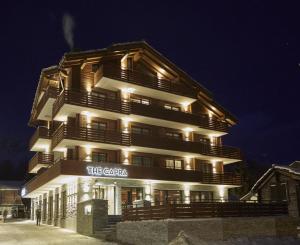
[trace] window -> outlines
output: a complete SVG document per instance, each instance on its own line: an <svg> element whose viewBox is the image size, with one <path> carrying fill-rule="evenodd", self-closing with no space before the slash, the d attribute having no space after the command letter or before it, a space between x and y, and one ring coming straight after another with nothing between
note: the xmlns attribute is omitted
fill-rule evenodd
<svg viewBox="0 0 300 245"><path fill-rule="evenodd" d="M96 92L92 92L92 95L96 97L105 99L107 96L105 93Z"/></svg>
<svg viewBox="0 0 300 245"><path fill-rule="evenodd" d="M198 171L200 171L204 173L211 173L213 172L212 168L212 164L208 162L197 159L196 158L195 165L195 169Z"/></svg>
<svg viewBox="0 0 300 245"><path fill-rule="evenodd" d="M152 167L153 165L153 161L151 157L141 156L133 156L132 159L132 164L134 165L148 167Z"/></svg>
<svg viewBox="0 0 300 245"><path fill-rule="evenodd" d="M92 121L91 126L93 129L102 130L106 130L107 128L107 123L103 122L96 121Z"/></svg>
<svg viewBox="0 0 300 245"><path fill-rule="evenodd" d="M170 110L176 111L180 111L180 107L178 106L171 105L169 104L165 104L164 107L165 109Z"/></svg>
<svg viewBox="0 0 300 245"><path fill-rule="evenodd" d="M142 166L142 157L140 156L133 156L132 159L132 164L135 165Z"/></svg>
<svg viewBox="0 0 300 245"><path fill-rule="evenodd" d="M96 152L92 152L92 161L95 162L107 162L107 154L105 153Z"/></svg>
<svg viewBox="0 0 300 245"><path fill-rule="evenodd" d="M131 100L132 102L146 105L150 105L150 100L149 99L141 98L131 98Z"/></svg>
<svg viewBox="0 0 300 245"><path fill-rule="evenodd" d="M206 144L209 144L210 142L211 141L207 138L199 138L199 142Z"/></svg>
<svg viewBox="0 0 300 245"><path fill-rule="evenodd" d="M176 132L166 132L166 136L169 138L176 139L176 140L180 140L181 138L181 134Z"/></svg>
<svg viewBox="0 0 300 245"><path fill-rule="evenodd" d="M193 202L206 202L213 201L213 192L209 191L191 191L190 194L190 201Z"/></svg>
<svg viewBox="0 0 300 245"><path fill-rule="evenodd" d="M175 169L182 169L182 161L180 160L175 160L174 163Z"/></svg>
<svg viewBox="0 0 300 245"><path fill-rule="evenodd" d="M166 168L175 169L182 169L182 160L167 159L166 162Z"/></svg>
<svg viewBox="0 0 300 245"><path fill-rule="evenodd" d="M146 135L150 135L150 129L146 128L143 128L134 126L130 128L132 129L131 130L133 134L139 134Z"/></svg>

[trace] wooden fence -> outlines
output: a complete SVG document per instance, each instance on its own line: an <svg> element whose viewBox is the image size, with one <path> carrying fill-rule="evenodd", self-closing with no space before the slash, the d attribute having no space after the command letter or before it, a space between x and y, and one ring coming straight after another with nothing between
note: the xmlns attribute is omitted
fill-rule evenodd
<svg viewBox="0 0 300 245"><path fill-rule="evenodd" d="M152 220L156 219L179 218L197 218L220 217L247 217L268 216L287 215L288 211L286 203L259 203L237 202L196 202L198 203L180 204L172 204L136 207L123 208L122 213L123 220L131 220L135 221L140 220Z"/></svg>

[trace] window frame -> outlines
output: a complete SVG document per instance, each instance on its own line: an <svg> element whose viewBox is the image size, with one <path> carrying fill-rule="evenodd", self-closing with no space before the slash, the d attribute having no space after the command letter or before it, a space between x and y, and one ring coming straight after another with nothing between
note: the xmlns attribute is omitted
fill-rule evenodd
<svg viewBox="0 0 300 245"><path fill-rule="evenodd" d="M131 126L131 133L135 134L144 135L150 135L151 133L151 129L146 127L134 126L135 125ZM147 133L144 132L148 131L147 132ZM133 132L134 131L136 132ZM138 131L140 132L137 132Z"/></svg>
<svg viewBox="0 0 300 245"><path fill-rule="evenodd" d="M179 106L168 104L164 104L164 109L174 111L181 111L181 107Z"/></svg>
<svg viewBox="0 0 300 245"><path fill-rule="evenodd" d="M91 124L91 128L96 130L100 130L104 131L107 130L107 122L99 121L92 120ZM101 128L101 125L105 125L104 129L102 126ZM97 125L97 127L94 127L94 125Z"/></svg>
<svg viewBox="0 0 300 245"><path fill-rule="evenodd" d="M131 160L131 164L137 166L149 167L153 167L153 158L149 156L137 155L133 155ZM140 159L140 164L136 164L134 163L134 159L136 159L136 158ZM149 160L150 160L149 163L146 164L146 159Z"/></svg>
<svg viewBox="0 0 300 245"><path fill-rule="evenodd" d="M101 163L107 162L108 157L107 159L107 153L103 152L101 152L93 151L91 155L92 155L92 162ZM102 161L95 161L94 158L95 160L94 156L97 155L97 160L101 159L99 157L100 155L104 156L104 159L106 160Z"/></svg>

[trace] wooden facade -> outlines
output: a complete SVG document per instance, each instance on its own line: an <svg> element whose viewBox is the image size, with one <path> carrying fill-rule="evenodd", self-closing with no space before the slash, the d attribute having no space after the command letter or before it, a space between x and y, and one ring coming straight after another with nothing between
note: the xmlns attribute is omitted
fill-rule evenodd
<svg viewBox="0 0 300 245"><path fill-rule="evenodd" d="M240 186L242 182L241 175L224 172L223 165L241 161L242 155L238 148L223 145L222 138L237 121L234 116L213 100L210 92L146 43L139 42L113 45L106 49L65 54L58 65L42 70L35 96L29 126L37 127L29 143L30 150L37 152L29 162L29 172L38 174L26 186L26 196L34 199L32 206L42 208L44 222L65 225L72 222L75 200L83 200L85 196L107 198L110 206L109 214L121 214L121 204L129 204L141 199L146 200L182 197L187 203L194 196L203 201L212 199L227 200L227 188ZM108 176L91 175L87 170L92 167L104 169L114 172L123 171L127 172L126 179L114 175ZM89 191L83 191L83 180L90 181Z"/></svg>

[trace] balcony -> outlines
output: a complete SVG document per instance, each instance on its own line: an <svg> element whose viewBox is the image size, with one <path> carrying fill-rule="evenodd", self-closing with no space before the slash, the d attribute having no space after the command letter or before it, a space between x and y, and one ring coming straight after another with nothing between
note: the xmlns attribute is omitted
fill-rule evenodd
<svg viewBox="0 0 300 245"><path fill-rule="evenodd" d="M106 117L111 118L111 117L116 118L116 113L129 114L130 110L129 104L123 101L116 99L105 98L99 97L90 93L86 92L80 92L69 90L64 90L59 96L55 102L53 106L53 113L54 119L61 121L60 119L69 116L73 114L79 113L88 110L85 108L90 108L99 111L94 114L98 114L100 109L103 117L103 111L107 114Z"/></svg>
<svg viewBox="0 0 300 245"><path fill-rule="evenodd" d="M138 71L122 69L118 66L103 64L97 71L95 74L96 87L100 87L113 90L120 90L123 88L130 87L136 90L138 94L159 99L159 98L166 97L171 101L182 103L191 103L196 100L197 94L195 90L186 86L179 84L174 81L169 80L165 79L160 79L154 75L153 76L142 73Z"/></svg>
<svg viewBox="0 0 300 245"><path fill-rule="evenodd" d="M136 134L131 134L131 145L136 146L152 148L169 150L174 151L180 151L186 153L190 153L199 154L211 157L225 158L232 159L241 160L241 154L239 149L234 147L226 146L214 146L206 144L199 142L186 141L164 137L149 136Z"/></svg>
<svg viewBox="0 0 300 245"><path fill-rule="evenodd" d="M52 106L54 102L57 97L58 93L58 89L50 86L48 86L44 93L43 91L39 101L36 108L35 115L34 117L39 120L48 120L52 118Z"/></svg>
<svg viewBox="0 0 300 245"><path fill-rule="evenodd" d="M130 136L131 135L115 131L107 130L100 130L91 128L81 127L74 127L66 125L62 125L54 132L53 136L52 147L54 148L61 144L63 148L67 144L72 144L72 141L76 144L74 141L79 141L78 145L81 145L82 141L87 142L90 144L96 143L98 147L105 147L118 149L116 147L110 146L113 145L130 146Z"/></svg>
<svg viewBox="0 0 300 245"><path fill-rule="evenodd" d="M205 178L202 176L207 175L198 171L172 169L156 167L147 167L114 163L95 163L76 160L60 160L39 175L39 178L34 178L29 182L26 185L27 192L29 193L28 197L30 197L31 193L37 189L40 191L47 190L57 184L61 184L65 176L73 176L75 181L78 176L90 176L86 166L98 167L119 168L127 170L127 177L119 177L119 181L134 179L143 183L145 179L150 180L177 181L193 183L198 183L217 185L232 185L237 186L241 184L241 180L240 176L229 173L220 174L216 177ZM209 174L212 176L217 176L214 174ZM219 176L227 176L222 178Z"/></svg>
<svg viewBox="0 0 300 245"><path fill-rule="evenodd" d="M162 107L155 105L147 105L131 102L126 102L120 99L103 98L86 92L80 92L69 90L64 90L59 96L53 105L53 112L54 120L65 121L68 116L75 116L76 113L83 113L87 111L91 112L94 116L101 117L105 117L113 120L122 118L126 115L130 115L134 121L139 122L146 123L158 126L169 127L171 122L173 128L181 129L188 127L192 128L196 132L202 134L207 134L211 133L217 136L225 135L228 131L228 127L226 123L209 117L206 115L199 115L178 111L168 110Z"/></svg>
<svg viewBox="0 0 300 245"><path fill-rule="evenodd" d="M32 151L44 151L49 149L51 144L51 140L52 132L51 130L45 127L38 127L31 138L29 142L29 149Z"/></svg>
<svg viewBox="0 0 300 245"><path fill-rule="evenodd" d="M223 161L227 163L241 159L241 154L238 148L226 146L213 146L199 142L193 142L173 139L165 137L150 136L135 134L131 134L108 130L104 130L82 127L76 127L63 125L57 129L53 135L52 146L53 150L57 150L72 145L84 146L89 145L96 148L113 149L119 149L123 146L132 146L135 151L146 152L165 155L174 155L183 156L189 153L193 154L195 157L206 158L219 158L218 160Z"/></svg>
<svg viewBox="0 0 300 245"><path fill-rule="evenodd" d="M175 122L197 126L204 129L222 132L228 132L228 127L226 123L217 120L213 118L209 118L208 115L199 115L178 111L168 110L156 105L147 105L131 102L131 113L148 117L158 118L169 121Z"/></svg>
<svg viewBox="0 0 300 245"><path fill-rule="evenodd" d="M49 154L41 152L37 152L31 159L29 162L28 171L30 173L37 173L38 170L43 167L47 167L54 163L54 159L53 154Z"/></svg>

